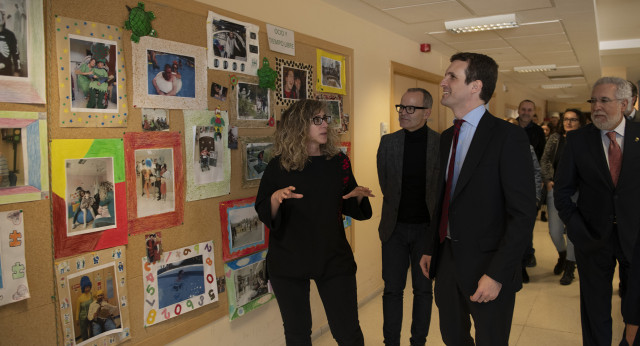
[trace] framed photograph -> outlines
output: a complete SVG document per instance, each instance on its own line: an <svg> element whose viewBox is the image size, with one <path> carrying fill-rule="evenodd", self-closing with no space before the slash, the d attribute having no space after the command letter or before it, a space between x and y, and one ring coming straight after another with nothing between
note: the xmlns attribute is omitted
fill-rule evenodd
<svg viewBox="0 0 640 346"><path fill-rule="evenodd" d="M284 59L276 58L276 66L275 70L278 71L278 79L276 83L276 93L278 98L276 105L288 107L296 101L300 99L312 98L313 94L313 70L312 65L309 65Z"/></svg>
<svg viewBox="0 0 640 346"><path fill-rule="evenodd" d="M261 88L256 77L238 77L239 81L231 98L230 107L235 115L231 119L231 125L241 128L258 128L273 127L275 124L275 113L273 107L273 90Z"/></svg>
<svg viewBox="0 0 640 346"><path fill-rule="evenodd" d="M211 86L211 97L212 97L221 101L226 101L227 96L228 88L214 82Z"/></svg>
<svg viewBox="0 0 640 346"><path fill-rule="evenodd" d="M217 301L218 297L217 282L215 272L213 241L208 241L170 251L164 251L159 261L150 263L146 257L142 258L144 299L144 326L147 327L164 321Z"/></svg>
<svg viewBox="0 0 640 346"><path fill-rule="evenodd" d="M60 334L64 339L64 344L82 345L105 344L115 344L130 338L129 306L127 296L125 247L117 247L112 249L83 254L60 262L55 263L57 282L56 286L61 316Z"/></svg>
<svg viewBox="0 0 640 346"><path fill-rule="evenodd" d="M242 177L242 188L250 188L259 186L260 181L269 161L273 158L273 154L272 154L274 142L272 137L240 137L239 141L241 145L241 151L243 168Z"/></svg>
<svg viewBox="0 0 640 346"><path fill-rule="evenodd" d="M162 241L161 232L157 232L145 235L145 244L147 256L147 262L152 263L160 260L162 253Z"/></svg>
<svg viewBox="0 0 640 346"><path fill-rule="evenodd" d="M255 197L222 202L219 207L221 223L223 259L226 262L230 260L245 256L255 252L267 249L268 245L269 230L258 218L257 212L255 210Z"/></svg>
<svg viewBox="0 0 640 346"><path fill-rule="evenodd" d="M0 56L0 102L39 104L46 104L45 37L44 33L43 6L43 0L2 0L4 11L3 30L0 39L0 45L4 47L3 52Z"/></svg>
<svg viewBox="0 0 640 346"><path fill-rule="evenodd" d="M0 144L0 204L4 204L49 199L48 157L47 140L47 118L46 113L30 112L8 112L0 111L0 133L2 140Z"/></svg>
<svg viewBox="0 0 640 346"><path fill-rule="evenodd" d="M25 236L22 210L14 210L12 211L0 212L0 306L12 303L29 298L30 296L27 278L27 269L25 257Z"/></svg>
<svg viewBox="0 0 640 346"><path fill-rule="evenodd" d="M317 56L318 76L316 87L316 91L323 92L346 95L346 61L345 57L337 54L333 54L320 49L316 49Z"/></svg>
<svg viewBox="0 0 640 346"><path fill-rule="evenodd" d="M261 306L276 298L268 283L266 275L266 259L267 251L262 251L224 264L229 307L229 319L232 321Z"/></svg>
<svg viewBox="0 0 640 346"><path fill-rule="evenodd" d="M159 131L169 131L169 123L168 110L164 109L153 109L143 108L142 111L142 131L148 132Z"/></svg>
<svg viewBox="0 0 640 346"><path fill-rule="evenodd" d="M258 63L259 57L259 40L258 38L259 26L229 18L209 11L207 21L207 36L208 68L221 70L233 73L241 73L255 76L259 67Z"/></svg>
<svg viewBox="0 0 640 346"><path fill-rule="evenodd" d="M58 71L58 86L60 102L60 127L127 127L128 102L126 87L126 71L124 62L123 45L120 29L116 26L90 22L62 17L55 17L56 34L56 48Z"/></svg>
<svg viewBox="0 0 640 346"><path fill-rule="evenodd" d="M330 125L336 129L340 133L344 133L348 132L348 115L343 114L343 96L334 94L317 94L315 98L326 103L327 107L327 115L332 117L331 123Z"/></svg>
<svg viewBox="0 0 640 346"><path fill-rule="evenodd" d="M207 109L207 103L206 81L207 75L205 49L201 47L144 36L138 44L132 44L133 72L138 77L133 79L134 95L134 107L143 108L189 109Z"/></svg>
<svg viewBox="0 0 640 346"><path fill-rule="evenodd" d="M143 133L128 132L124 134L127 190L129 233L134 234L173 227L182 224L184 217L184 188L183 184L184 178L181 137L179 132Z"/></svg>
<svg viewBox="0 0 640 346"><path fill-rule="evenodd" d="M127 244L127 222L123 139L58 139L51 142L53 226L54 230L55 258L71 256L77 254Z"/></svg>
<svg viewBox="0 0 640 346"><path fill-rule="evenodd" d="M184 111L184 125L185 131L187 187L186 196L187 201L197 200L225 195L230 193L231 169L230 151L228 145L229 121L227 112L217 109L213 111Z"/></svg>

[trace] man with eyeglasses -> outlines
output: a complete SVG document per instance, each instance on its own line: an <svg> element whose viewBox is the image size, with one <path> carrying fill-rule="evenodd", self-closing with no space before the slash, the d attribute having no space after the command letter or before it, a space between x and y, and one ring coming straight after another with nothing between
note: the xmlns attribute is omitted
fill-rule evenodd
<svg viewBox="0 0 640 346"><path fill-rule="evenodd" d="M443 90L441 103L452 110L455 118L453 126L442 133L440 145L441 174L438 180L440 201L435 211L421 264L424 274L435 279L434 290L443 341L448 345L508 346L516 294L522 287L521 260L531 235L536 217L536 196L533 164L527 136L522 130L492 115L485 107L495 90L498 74L498 65L490 56L474 53L457 53L450 58L450 64L440 85ZM470 335L472 317L476 340Z"/></svg>
<svg viewBox="0 0 640 346"><path fill-rule="evenodd" d="M611 311L612 281L617 261L620 268L622 288L622 315L627 326L624 339L631 345L640 321L640 257L638 247L640 228L639 198L640 194L640 180L636 178L640 171L640 124L626 120L623 114L632 95L630 84L623 79L614 77L602 77L594 84L590 100L593 123L568 133L564 151L555 176L554 199L557 210L566 227L568 236L574 245L580 285L580 302L583 345L612 345L612 324ZM578 198L575 203L571 198L578 191Z"/></svg>
<svg viewBox="0 0 640 346"><path fill-rule="evenodd" d="M405 92L396 108L402 129L382 137L377 154L378 179L384 196L379 230L379 234L382 244L382 275L385 285L383 296L383 326L384 344L389 345L400 345L400 340L403 312L403 294L407 279L407 270L411 267L413 291L413 308L410 345L424 345L429 331L432 303L432 285L430 280L422 274L419 262L422 254L422 246L435 209L439 171L439 134L428 127L426 123L431 114L433 99L429 92L420 88L410 88Z"/></svg>

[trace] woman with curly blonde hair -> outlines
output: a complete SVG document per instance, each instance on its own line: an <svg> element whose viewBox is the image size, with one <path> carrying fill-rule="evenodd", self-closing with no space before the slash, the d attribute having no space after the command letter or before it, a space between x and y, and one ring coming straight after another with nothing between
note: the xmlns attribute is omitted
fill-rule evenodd
<svg viewBox="0 0 640 346"><path fill-rule="evenodd" d="M356 264L343 228L342 215L348 215L358 220L370 219L372 212L368 197L374 197L370 189L357 185L351 169L350 160L337 147L337 133L330 127L331 117L326 115L326 105L322 102L308 99L296 102L284 112L275 134L274 158L269 162L262 178L255 205L259 218L270 230L267 260L267 270L283 319L286 341L288 345L311 345L311 315L309 298L310 280L314 280L323 303L332 334L339 345L365 345L358 319L356 287Z"/></svg>

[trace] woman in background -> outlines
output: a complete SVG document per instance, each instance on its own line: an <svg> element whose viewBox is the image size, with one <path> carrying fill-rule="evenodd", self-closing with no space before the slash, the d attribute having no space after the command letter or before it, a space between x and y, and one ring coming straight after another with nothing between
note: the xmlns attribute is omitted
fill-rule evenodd
<svg viewBox="0 0 640 346"><path fill-rule="evenodd" d="M356 288L356 264L343 228L342 215L348 215L358 220L370 219L372 212L368 197L373 197L369 188L358 186L353 175L348 157L341 153L337 145L337 133L329 125L331 116L325 116L325 104L315 100L303 100L295 103L284 112L280 123L275 133L274 157L268 164L261 181L255 205L259 218L270 230L269 249L267 257L267 272L279 306L284 324L285 336L288 345L311 345L311 314L309 296L310 280L314 280L323 303L332 334L339 345L365 345L358 319Z"/></svg>
<svg viewBox="0 0 640 346"><path fill-rule="evenodd" d="M89 333L90 322L88 319L88 314L89 308L94 299L91 291L93 286L89 277L85 275L81 277L80 284L82 293L77 297L76 302L74 315L79 325L79 328L82 339L82 341L86 341L89 337Z"/></svg>
<svg viewBox="0 0 640 346"><path fill-rule="evenodd" d="M554 177L557 168L566 142L566 133L586 125L586 117L580 110L574 109L567 109L559 121L558 130L550 135L540 162L542 171L543 182L547 190L547 204L549 231L552 240L559 254L559 258L553 270L554 274L557 275L564 273L559 282L563 285L567 285L571 284L574 278L575 264L575 256L574 247L570 240L565 235L565 226L559 216L555 207L553 195Z"/></svg>

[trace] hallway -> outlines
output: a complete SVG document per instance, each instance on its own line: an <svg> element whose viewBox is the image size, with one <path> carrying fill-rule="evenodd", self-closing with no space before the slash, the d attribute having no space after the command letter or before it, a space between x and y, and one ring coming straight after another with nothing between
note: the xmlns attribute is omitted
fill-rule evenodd
<svg viewBox="0 0 640 346"><path fill-rule="evenodd" d="M527 269L531 280L517 295L509 345L526 346L561 346L582 346L579 305L579 280L576 269L576 280L569 286L559 285L560 276L553 275L552 269L557 260L557 253L548 233L548 224L537 219L534 230L534 246L536 250L537 267ZM365 337L365 345L383 345L382 326L382 295L380 294L360 307L360 321ZM622 337L623 324L620 312L620 299L617 293L619 279L616 271L613 284L614 294L612 303L613 329L613 345L618 345ZM409 281L405 290L404 315L401 341L403 346L409 345L411 314L411 285ZM440 335L437 308L434 302L430 330L426 345L444 345ZM313 341L314 346L331 346L336 345L327 327L325 332Z"/></svg>

